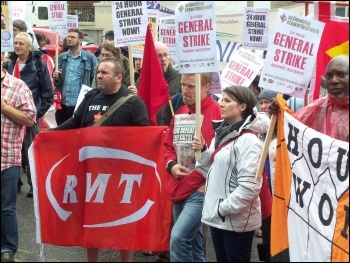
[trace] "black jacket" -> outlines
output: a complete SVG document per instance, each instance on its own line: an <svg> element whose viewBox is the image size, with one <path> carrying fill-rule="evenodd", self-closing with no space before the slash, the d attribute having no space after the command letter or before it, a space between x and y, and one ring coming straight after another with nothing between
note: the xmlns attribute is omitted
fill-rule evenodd
<svg viewBox="0 0 350 263"><path fill-rule="evenodd" d="M38 51L30 51L29 56L25 64L24 68L20 71L22 81L24 81L31 91L33 96L34 101L37 111L37 119L43 116L50 108L54 101L53 93L53 89L51 81L49 72L47 66L45 62L41 60L41 73L39 77L36 66L36 60L41 58L41 53ZM18 57L14 52L10 57L8 61L3 64L3 68L5 68L9 74L13 75L15 65Z"/></svg>
<svg viewBox="0 0 350 263"><path fill-rule="evenodd" d="M125 102L115 111L105 121L101 126L146 126L150 125L149 119L145 105L141 98L137 96L133 96ZM93 98L101 91L96 89L93 89L86 94L83 100L75 112L72 118L69 119L58 127L51 129L52 130L65 130L79 128L84 128L85 119L87 112ZM115 101L127 94L132 92L125 86L122 86L118 92Z"/></svg>

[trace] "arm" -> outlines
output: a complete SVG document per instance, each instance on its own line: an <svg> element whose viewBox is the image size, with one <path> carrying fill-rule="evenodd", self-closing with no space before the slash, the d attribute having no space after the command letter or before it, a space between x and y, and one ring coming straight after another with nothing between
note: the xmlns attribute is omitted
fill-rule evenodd
<svg viewBox="0 0 350 263"><path fill-rule="evenodd" d="M38 110L37 117L38 118L39 118L43 116L49 109L53 103L54 100L53 95L53 89L49 73L47 66L43 61L42 63L42 73L40 77L39 83L40 99L41 97L40 113Z"/></svg>
<svg viewBox="0 0 350 263"><path fill-rule="evenodd" d="M62 66L61 61L62 63L62 57L60 53L58 56L58 65L55 64L55 69L53 73L54 84L57 90L63 92L60 89L62 81L62 74L66 74L62 72ZM54 64L56 61L57 60L54 60Z"/></svg>
<svg viewBox="0 0 350 263"><path fill-rule="evenodd" d="M201 150L201 158L197 160L196 161L196 169L197 169L206 177L209 169L211 165L210 160L212 154L215 150L215 136L212 140L209 149L202 135L201 136L201 140L195 137L194 140L194 145L193 149L197 151L197 150Z"/></svg>
<svg viewBox="0 0 350 263"><path fill-rule="evenodd" d="M83 100L78 107L74 113L73 117L72 117L60 125L54 128L52 128L48 131L64 130L67 130L72 129L81 128L82 125L81 125L84 112L84 106L87 102L86 96L95 90L91 90L86 94Z"/></svg>
<svg viewBox="0 0 350 263"><path fill-rule="evenodd" d="M238 185L236 189L225 199L221 202L219 208L219 212L221 216L225 216L229 214L236 214L241 213L244 209L245 211L260 194L261 184L262 181L255 181L255 175L257 171L257 165L259 161L262 150L262 146L258 139L255 135L251 134L245 134L236 140L240 140L239 144L235 146L234 151L236 160L237 174L237 181Z"/></svg>
<svg viewBox="0 0 350 263"><path fill-rule="evenodd" d="M33 126L35 122L28 117L24 111L17 109L12 106L5 103L3 99L1 99L1 112L17 124L29 127L31 127Z"/></svg>
<svg viewBox="0 0 350 263"><path fill-rule="evenodd" d="M174 123L174 119L171 120L170 126L166 133L163 145L164 145L164 151L166 170L167 168L168 173L175 177L175 178L180 179L184 177L189 174L189 169L177 163L177 160L175 148L173 144L173 135Z"/></svg>
<svg viewBox="0 0 350 263"><path fill-rule="evenodd" d="M129 99L131 99L133 104L132 109L132 121L134 126L149 126L150 124L149 118L148 116L146 107L144 103L140 98L136 96L131 96L133 97Z"/></svg>
<svg viewBox="0 0 350 263"><path fill-rule="evenodd" d="M91 53L91 69L90 84L89 86L91 87L96 74L97 60L94 54Z"/></svg>

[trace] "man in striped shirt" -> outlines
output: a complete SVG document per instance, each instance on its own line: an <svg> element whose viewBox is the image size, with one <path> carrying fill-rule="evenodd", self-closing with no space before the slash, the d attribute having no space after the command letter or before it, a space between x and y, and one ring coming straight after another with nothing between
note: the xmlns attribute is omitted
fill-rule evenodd
<svg viewBox="0 0 350 263"><path fill-rule="evenodd" d="M24 134L24 126L30 127L33 126L36 120L36 109L31 91L23 81L7 73L1 66L1 262L14 262L14 256L18 247L18 231L16 210L17 196L17 186L20 175L21 161L21 151Z"/></svg>

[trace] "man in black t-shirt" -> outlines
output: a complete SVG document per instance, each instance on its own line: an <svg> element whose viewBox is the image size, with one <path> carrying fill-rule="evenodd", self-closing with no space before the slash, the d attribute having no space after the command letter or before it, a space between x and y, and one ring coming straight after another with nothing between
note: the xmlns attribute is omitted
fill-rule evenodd
<svg viewBox="0 0 350 263"><path fill-rule="evenodd" d="M107 58L101 61L100 61L97 67L97 83L98 89L94 89L86 94L82 102L78 107L73 116L65 122L57 127L49 130L63 130L93 126L102 116L117 100L130 93L132 93L127 87L122 85L122 77L124 74L122 65L115 58ZM140 97L133 95L126 101L105 120L102 125L105 126L149 126L150 124L146 108L144 103ZM99 248L87 248L87 262L98 262ZM126 250L120 250L121 262L132 262L133 258L133 252Z"/></svg>

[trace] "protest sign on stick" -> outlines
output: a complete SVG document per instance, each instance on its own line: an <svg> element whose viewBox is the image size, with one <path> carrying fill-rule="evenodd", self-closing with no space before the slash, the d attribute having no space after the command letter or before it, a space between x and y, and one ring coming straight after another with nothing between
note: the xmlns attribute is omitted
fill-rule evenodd
<svg viewBox="0 0 350 263"><path fill-rule="evenodd" d="M200 95L201 86L199 73L210 72L217 72L216 43L216 26L215 5L215 1L203 1L201 2L191 1L181 2L177 7L175 11L175 22L177 29L176 36L177 56L180 74L196 73L196 136L199 137L201 133L201 126L200 122L201 110ZM196 151L196 159L200 158L200 151Z"/></svg>
<svg viewBox="0 0 350 263"><path fill-rule="evenodd" d="M300 16L282 9L279 9L274 29L269 42L269 49L266 56L264 66L262 70L259 86L271 90L299 98L303 98L309 84L315 63L320 41L324 27L324 23L305 17Z"/></svg>

